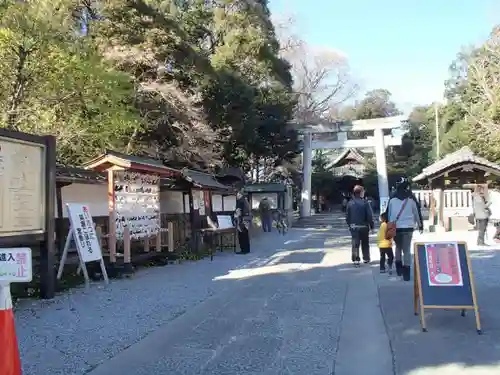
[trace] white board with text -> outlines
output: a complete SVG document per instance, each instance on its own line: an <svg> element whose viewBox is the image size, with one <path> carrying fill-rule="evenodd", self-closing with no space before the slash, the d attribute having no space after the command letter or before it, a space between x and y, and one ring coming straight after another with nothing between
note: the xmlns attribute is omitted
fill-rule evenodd
<svg viewBox="0 0 500 375"><path fill-rule="evenodd" d="M91 214L87 205L75 203L67 204L68 217L70 222L70 227L73 231L73 238L82 261L86 263L102 259L102 254Z"/></svg>

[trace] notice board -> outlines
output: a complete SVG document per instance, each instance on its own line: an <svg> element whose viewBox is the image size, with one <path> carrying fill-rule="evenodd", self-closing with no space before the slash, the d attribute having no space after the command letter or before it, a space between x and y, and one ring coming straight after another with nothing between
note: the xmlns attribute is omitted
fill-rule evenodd
<svg viewBox="0 0 500 375"><path fill-rule="evenodd" d="M424 315L425 309L452 309L461 310L463 317L466 310L474 310L476 318L477 333L481 333L479 314L472 270L468 247L465 242L422 242L414 244L414 263L415 267L414 288L414 302L415 314L420 313L421 322L423 331L426 331L425 319Z"/></svg>
<svg viewBox="0 0 500 375"><path fill-rule="evenodd" d="M37 234L45 231L45 164L45 145L6 137L0 137L0 236L10 236L24 234Z"/></svg>

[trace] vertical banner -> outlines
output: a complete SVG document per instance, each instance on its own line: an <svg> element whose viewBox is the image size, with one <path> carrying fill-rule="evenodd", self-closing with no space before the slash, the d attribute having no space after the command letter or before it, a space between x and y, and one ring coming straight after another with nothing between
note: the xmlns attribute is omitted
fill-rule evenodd
<svg viewBox="0 0 500 375"><path fill-rule="evenodd" d="M198 196L199 208L199 214L202 216L206 214L206 206L204 196L204 192L201 190L197 192Z"/></svg>
<svg viewBox="0 0 500 375"><path fill-rule="evenodd" d="M380 214L384 213L387 209L388 204L389 200L389 198L387 197L380 197L379 207L380 211Z"/></svg>
<svg viewBox="0 0 500 375"><path fill-rule="evenodd" d="M425 248L426 264L428 272L428 280L429 286L456 286L460 287L463 286L462 269L461 271L458 244L456 243L426 243Z"/></svg>

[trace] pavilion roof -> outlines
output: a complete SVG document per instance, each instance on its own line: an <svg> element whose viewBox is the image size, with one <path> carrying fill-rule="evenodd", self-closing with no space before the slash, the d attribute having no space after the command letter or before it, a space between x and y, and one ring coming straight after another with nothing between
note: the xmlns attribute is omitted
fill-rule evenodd
<svg viewBox="0 0 500 375"><path fill-rule="evenodd" d="M451 171L462 168L463 169L478 169L498 175L500 175L500 165L496 164L482 157L475 155L470 148L466 146L454 152L447 155L443 158L423 169L423 171L412 180L416 182L437 177Z"/></svg>

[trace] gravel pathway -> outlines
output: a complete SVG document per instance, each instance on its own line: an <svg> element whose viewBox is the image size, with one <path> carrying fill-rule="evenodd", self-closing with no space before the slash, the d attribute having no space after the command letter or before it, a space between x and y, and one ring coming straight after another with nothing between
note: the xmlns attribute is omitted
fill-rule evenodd
<svg viewBox="0 0 500 375"><path fill-rule="evenodd" d="M25 375L81 375L122 351L166 323L182 315L188 310L210 297L233 287L238 282L233 280L212 280L218 276L227 274L232 269L250 268L262 265L275 253L287 247L286 243L295 243L307 234L300 230L292 230L284 237L274 233L259 236L253 243L253 252L247 256L237 255L230 253L218 254L211 263L209 259L175 265L139 270L132 279L115 280L107 288L101 284L94 284L88 291L83 288L74 289L49 301L30 300L21 301L16 308L16 325Z"/></svg>

